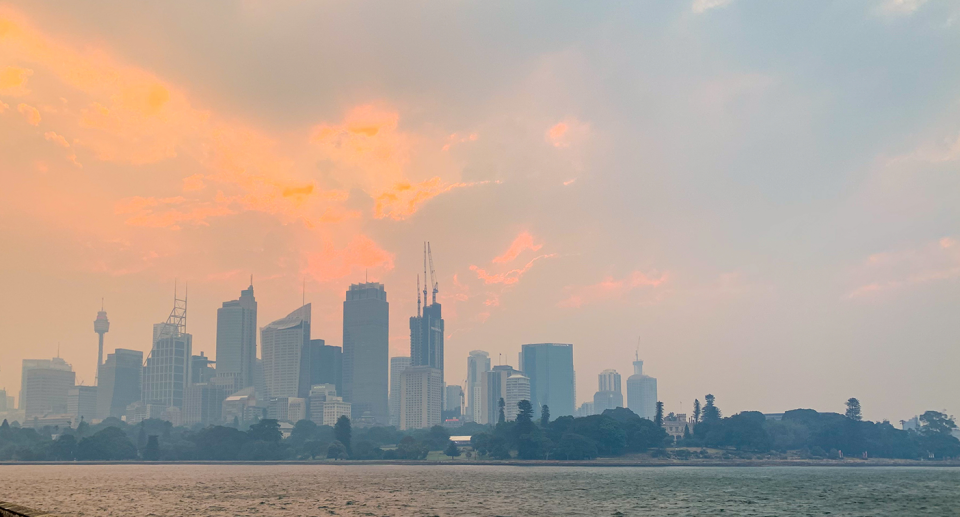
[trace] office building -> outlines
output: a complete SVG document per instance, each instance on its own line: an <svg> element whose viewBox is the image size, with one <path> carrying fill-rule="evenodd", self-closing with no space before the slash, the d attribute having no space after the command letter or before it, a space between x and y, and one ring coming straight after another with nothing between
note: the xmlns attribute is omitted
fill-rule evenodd
<svg viewBox="0 0 960 517"><path fill-rule="evenodd" d="M351 417L351 404L344 401L342 397L338 396L334 384L320 384L312 387L309 393L308 401L309 411L309 418L318 425L323 425L334 426L337 420L342 416Z"/></svg>
<svg viewBox="0 0 960 517"><path fill-rule="evenodd" d="M621 376L615 369L606 369L599 374L599 384L598 391L611 391L621 393Z"/></svg>
<svg viewBox="0 0 960 517"><path fill-rule="evenodd" d="M586 402L581 404L574 414L575 418L579 418L594 415L594 406L593 402Z"/></svg>
<svg viewBox="0 0 960 517"><path fill-rule="evenodd" d="M519 413L518 402L525 400L529 401L531 396L531 386L530 379L526 376L519 372L513 372L507 377L505 386L506 390L505 403L505 416L507 421L514 421Z"/></svg>
<svg viewBox="0 0 960 517"><path fill-rule="evenodd" d="M214 362L204 355L204 352L201 351L200 355L193 355L191 358L191 366L190 370L191 376L191 384L207 383L214 377L216 372L213 366Z"/></svg>
<svg viewBox="0 0 960 517"><path fill-rule="evenodd" d="M121 418L130 404L142 400L143 352L125 349L116 349L114 353L108 355L106 360L99 370L98 378L97 403L97 418L101 420L110 417Z"/></svg>
<svg viewBox="0 0 960 517"><path fill-rule="evenodd" d="M399 417L401 393L400 392L400 375L403 370L410 366L410 357L402 357L394 357L390 359L390 390L389 394L390 414L390 425L398 427L400 423Z"/></svg>
<svg viewBox="0 0 960 517"><path fill-rule="evenodd" d="M0 412L6 413L9 409L13 409L9 403L9 400L5 389L0 389Z"/></svg>
<svg viewBox="0 0 960 517"><path fill-rule="evenodd" d="M628 378L627 383L627 398L628 408L640 417L654 420L656 414L657 392L657 379L643 374L643 361L638 359L633 362L635 373Z"/></svg>
<svg viewBox="0 0 960 517"><path fill-rule="evenodd" d="M613 409L624 406L622 393L615 391L599 391L595 393L593 401L593 410L597 414L601 414L608 409Z"/></svg>
<svg viewBox="0 0 960 517"><path fill-rule="evenodd" d="M426 366L412 366L402 370L400 385L401 394L400 409L400 430L429 428L441 424L441 411L442 383L440 370Z"/></svg>
<svg viewBox="0 0 960 517"><path fill-rule="evenodd" d="M89 423L96 418L97 400L97 392L98 388L94 386L74 386L69 389L67 400L67 414L72 418L74 425L78 425L81 420L85 421Z"/></svg>
<svg viewBox="0 0 960 517"><path fill-rule="evenodd" d="M488 352L478 350L470 351L467 361L466 409L464 417L468 421L477 422L481 422L482 398L482 379L486 372L490 370L491 364Z"/></svg>
<svg viewBox="0 0 960 517"><path fill-rule="evenodd" d="M152 348L143 370L142 400L144 404L176 408L182 411L185 392L190 380L190 371L192 351L192 336L186 332L186 298L178 299L175 293L173 308L166 322L154 325L154 339Z"/></svg>
<svg viewBox="0 0 960 517"><path fill-rule="evenodd" d="M531 399L536 419L540 417L540 407L548 404L552 418L573 415L575 408L575 375L573 365L573 344L542 343L540 344L526 344L522 345L520 370L530 379Z"/></svg>
<svg viewBox="0 0 960 517"><path fill-rule="evenodd" d="M24 412L27 420L48 415L66 415L68 411L67 399L69 390L75 386L75 375L71 366L62 359L58 357L48 360L36 360L24 359L22 365L21 408Z"/></svg>
<svg viewBox="0 0 960 517"><path fill-rule="evenodd" d="M223 402L231 392L224 386L219 386L209 382L205 382L191 385L187 388L182 417L184 425L194 425L198 424L205 426L218 424L222 422L222 414Z"/></svg>
<svg viewBox="0 0 960 517"><path fill-rule="evenodd" d="M444 387L443 412L446 418L459 418L461 415L463 400L463 390L461 386L457 385L449 385Z"/></svg>
<svg viewBox="0 0 960 517"><path fill-rule="evenodd" d="M252 421L258 418L265 418L264 414L265 408L259 407L257 403L255 388L251 386L238 391L230 395L223 401L222 408L222 418L224 422L230 423L236 420L242 423Z"/></svg>
<svg viewBox="0 0 960 517"><path fill-rule="evenodd" d="M477 423L488 425L494 425L499 423L499 402L502 398L506 404L507 386L507 380L511 374L518 373L514 368L508 365L499 365L493 367L493 369L484 373L481 382L481 388L482 392L481 401L481 420Z"/></svg>
<svg viewBox="0 0 960 517"><path fill-rule="evenodd" d="M343 367L342 396L345 402L351 402L353 420L358 426L361 420L372 420L378 424L385 425L389 423L389 406L388 402L389 374L389 305L383 284L372 282L351 285L346 293L346 298L343 304Z"/></svg>
<svg viewBox="0 0 960 517"><path fill-rule="evenodd" d="M324 339L311 339L308 352L310 369L309 386L320 384L332 384L336 386L338 393L342 393L342 351L341 347L326 345Z"/></svg>
<svg viewBox="0 0 960 517"><path fill-rule="evenodd" d="M257 328L257 305L252 284L242 292L238 300L224 302L217 312L216 355L217 365L216 374L227 377L236 377L235 385L237 390L254 385L254 371L257 354L256 344Z"/></svg>
<svg viewBox="0 0 960 517"><path fill-rule="evenodd" d="M288 399L288 410L287 415L288 421L295 424L295 423L306 419L308 413L307 398L294 397Z"/></svg>
<svg viewBox="0 0 960 517"><path fill-rule="evenodd" d="M271 399L282 397L295 397L306 396L310 388L309 379L310 372L307 351L310 341L311 305L306 304L281 319L273 322L261 329L261 355L267 396Z"/></svg>

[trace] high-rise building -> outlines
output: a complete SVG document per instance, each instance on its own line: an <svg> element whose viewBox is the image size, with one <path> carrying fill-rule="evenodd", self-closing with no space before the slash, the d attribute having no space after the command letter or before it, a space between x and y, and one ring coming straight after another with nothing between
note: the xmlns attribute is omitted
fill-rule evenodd
<svg viewBox="0 0 960 517"><path fill-rule="evenodd" d="M531 390L530 379L519 372L513 372L506 378L505 416L507 421L514 421L519 413L518 402L525 400L530 400Z"/></svg>
<svg viewBox="0 0 960 517"><path fill-rule="evenodd" d="M575 375L573 365L573 344L542 343L540 344L523 344L521 355L522 360L521 369L530 379L531 391L531 402L533 406L535 417L539 418L541 406L548 405L552 418L573 415L575 408Z"/></svg>
<svg viewBox="0 0 960 517"><path fill-rule="evenodd" d="M310 340L311 304L308 303L285 317L269 324L261 330L261 350L266 391L269 398L307 396L310 386L309 380L310 368L308 351Z"/></svg>
<svg viewBox="0 0 960 517"><path fill-rule="evenodd" d="M400 411L400 430L429 428L441 424L441 409L442 383L440 370L426 366L410 366L402 371L400 375L400 388L401 392Z"/></svg>
<svg viewBox="0 0 960 517"><path fill-rule="evenodd" d="M155 324L153 346L143 371L142 402L147 406L158 406L182 410L185 393L190 380L190 371L192 351L192 335L186 333L186 315L187 303L186 296L182 299L178 299L175 291L174 306L165 323Z"/></svg>
<svg viewBox="0 0 960 517"><path fill-rule="evenodd" d="M320 384L312 387L309 393L308 403L309 407L309 418L318 425L334 426L337 420L342 416L351 417L351 404L344 401L342 397L338 396L334 384Z"/></svg>
<svg viewBox="0 0 960 517"><path fill-rule="evenodd" d="M67 401L69 389L75 386L75 375L71 366L62 359L58 357L48 360L36 360L24 359L22 367L21 408L25 413L25 419L30 419L47 415L67 415L68 407Z"/></svg>
<svg viewBox="0 0 960 517"><path fill-rule="evenodd" d="M400 356L390 358L390 390L389 394L390 414L390 425L399 427L400 423L400 402L401 398L400 385L400 376L403 370L410 366L411 361L410 357Z"/></svg>
<svg viewBox="0 0 960 517"><path fill-rule="evenodd" d="M311 339L308 353L310 369L310 373L309 386L321 384L332 384L336 386L338 393L342 391L342 351L341 347L326 345L324 339Z"/></svg>
<svg viewBox="0 0 960 517"><path fill-rule="evenodd" d="M596 392L593 399L593 407L596 414L601 414L607 409L614 409L619 407L623 407L623 396L621 392L605 390Z"/></svg>
<svg viewBox="0 0 960 517"><path fill-rule="evenodd" d="M224 401L230 393L225 387L216 385L209 382L192 384L187 388L182 416L183 424L188 425L199 424L205 426L216 424L222 422L222 406Z"/></svg>
<svg viewBox="0 0 960 517"><path fill-rule="evenodd" d="M444 322L442 318L441 305L435 300L438 293L438 284L434 279L432 252L429 248L429 243L424 244L424 266L423 309L421 314L420 294L418 285L418 307L417 316L410 318L411 346L411 366L425 366L441 370L441 376L444 369ZM427 268L428 256L430 263L430 277L433 289L431 297L431 303L427 303L428 290L427 281Z"/></svg>
<svg viewBox="0 0 960 517"><path fill-rule="evenodd" d="M389 305L383 284L372 282L351 285L346 293L346 298L343 304L343 400L351 403L353 420L372 419L377 423L385 425L389 423L388 387L389 365Z"/></svg>
<svg viewBox="0 0 960 517"><path fill-rule="evenodd" d="M254 371L257 354L256 344L257 324L257 305L252 284L242 292L238 300L224 302L217 312L216 357L216 374L222 376L232 376L237 378L235 385L237 390L254 385Z"/></svg>
<svg viewBox="0 0 960 517"><path fill-rule="evenodd" d="M214 377L216 372L214 368L211 365L215 363L203 354L205 353L201 351L200 355L193 355L191 358L191 366L190 370L191 374L191 384L207 383Z"/></svg>
<svg viewBox="0 0 960 517"><path fill-rule="evenodd" d="M96 383L99 385L99 369L103 362L104 334L109 331L109 321L102 305L100 310L94 323L94 331L98 334L99 338L98 359Z"/></svg>
<svg viewBox="0 0 960 517"><path fill-rule="evenodd" d="M14 409L10 406L9 408L8 397L5 389L0 388L0 412L5 412L9 409Z"/></svg>
<svg viewBox="0 0 960 517"><path fill-rule="evenodd" d="M578 418L583 417L590 416L595 414L593 402L583 402L575 412L574 416Z"/></svg>
<svg viewBox="0 0 960 517"><path fill-rule="evenodd" d="M478 350L470 351L467 361L466 412L465 416L468 421L481 422L482 394L482 380L485 373L490 370L491 364L488 352Z"/></svg>
<svg viewBox="0 0 960 517"><path fill-rule="evenodd" d="M511 374L518 373L514 368L508 365L499 365L493 367L493 369L484 373L481 382L481 390L482 392L480 408L481 417L478 423L489 425L496 425L499 421L499 402L502 398L506 403L507 387L507 380Z"/></svg>
<svg viewBox="0 0 960 517"><path fill-rule="evenodd" d="M635 373L628 378L627 383L627 401L629 409L639 416L650 420L654 420L656 414L657 392L657 379L643 374L643 361L638 359L633 364Z"/></svg>
<svg viewBox="0 0 960 517"><path fill-rule="evenodd" d="M143 352L139 351L123 349L116 349L114 353L108 355L106 361L101 367L98 374L99 382L97 393L97 418L102 420L109 417L121 418L125 413L128 405L141 400L143 365Z"/></svg>
<svg viewBox="0 0 960 517"><path fill-rule="evenodd" d="M82 420L89 422L96 418L97 396L98 387L92 386L75 386L68 389L67 404L67 412L73 420L73 422L76 426Z"/></svg>
<svg viewBox="0 0 960 517"><path fill-rule="evenodd" d="M606 369L599 374L599 384L598 391L613 391L618 393L622 393L621 388L621 376L615 369Z"/></svg>

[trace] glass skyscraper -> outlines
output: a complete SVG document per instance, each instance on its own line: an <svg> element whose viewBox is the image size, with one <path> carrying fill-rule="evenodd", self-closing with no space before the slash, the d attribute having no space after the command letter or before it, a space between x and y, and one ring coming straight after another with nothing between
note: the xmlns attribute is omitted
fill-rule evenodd
<svg viewBox="0 0 960 517"><path fill-rule="evenodd" d="M352 284L346 293L346 299L343 304L343 400L351 403L353 420L370 417L378 424L387 425L389 421L388 389L389 385L389 305L383 284L372 282Z"/></svg>
<svg viewBox="0 0 960 517"><path fill-rule="evenodd" d="M522 358L521 370L530 380L531 402L537 419L540 415L540 408L547 404L552 418L573 415L575 408L575 376L573 364L573 344L541 343L540 344L522 344L521 360Z"/></svg>

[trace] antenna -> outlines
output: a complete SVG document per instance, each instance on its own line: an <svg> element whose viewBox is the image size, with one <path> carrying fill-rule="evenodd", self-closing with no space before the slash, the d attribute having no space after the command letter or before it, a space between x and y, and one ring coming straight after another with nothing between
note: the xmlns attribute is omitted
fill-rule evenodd
<svg viewBox="0 0 960 517"><path fill-rule="evenodd" d="M101 311L105 310L104 309L104 298L102 298L101 301Z"/></svg>
<svg viewBox="0 0 960 517"><path fill-rule="evenodd" d="M418 272L417 279L417 306L418 308L417 313L417 317L421 317L421 305L420 282L420 277Z"/></svg>
<svg viewBox="0 0 960 517"><path fill-rule="evenodd" d="M302 306L305 305L305 276L302 280Z"/></svg>
<svg viewBox="0 0 960 517"><path fill-rule="evenodd" d="M254 285L253 284L253 274L251 274L250 277L250 286Z"/></svg>
<svg viewBox="0 0 960 517"><path fill-rule="evenodd" d="M423 297L423 302L425 306L427 302L427 244L428 243L424 242L424 274Z"/></svg>
<svg viewBox="0 0 960 517"><path fill-rule="evenodd" d="M635 360L638 361L639 361L639 351L641 343L642 337L643 336L639 336L638 338L638 342L636 351Z"/></svg>
<svg viewBox="0 0 960 517"><path fill-rule="evenodd" d="M430 247L430 243L427 241L427 252L429 260L430 268L430 280L432 284L432 304L436 304L436 297L438 293L438 283L435 279L435 272L432 257L432 251Z"/></svg>

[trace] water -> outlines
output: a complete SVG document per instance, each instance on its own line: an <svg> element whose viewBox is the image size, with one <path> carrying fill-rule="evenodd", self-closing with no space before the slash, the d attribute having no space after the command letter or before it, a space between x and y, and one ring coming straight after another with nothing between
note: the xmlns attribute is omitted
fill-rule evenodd
<svg viewBox="0 0 960 517"><path fill-rule="evenodd" d="M703 515L784 516L822 515L865 516L960 515L960 468L882 468L758 467L707 468L689 467L625 468L462 466L206 465L0 465L0 498L65 516L326 516L468 516L567 515L597 517L620 515L671 516Z"/></svg>

